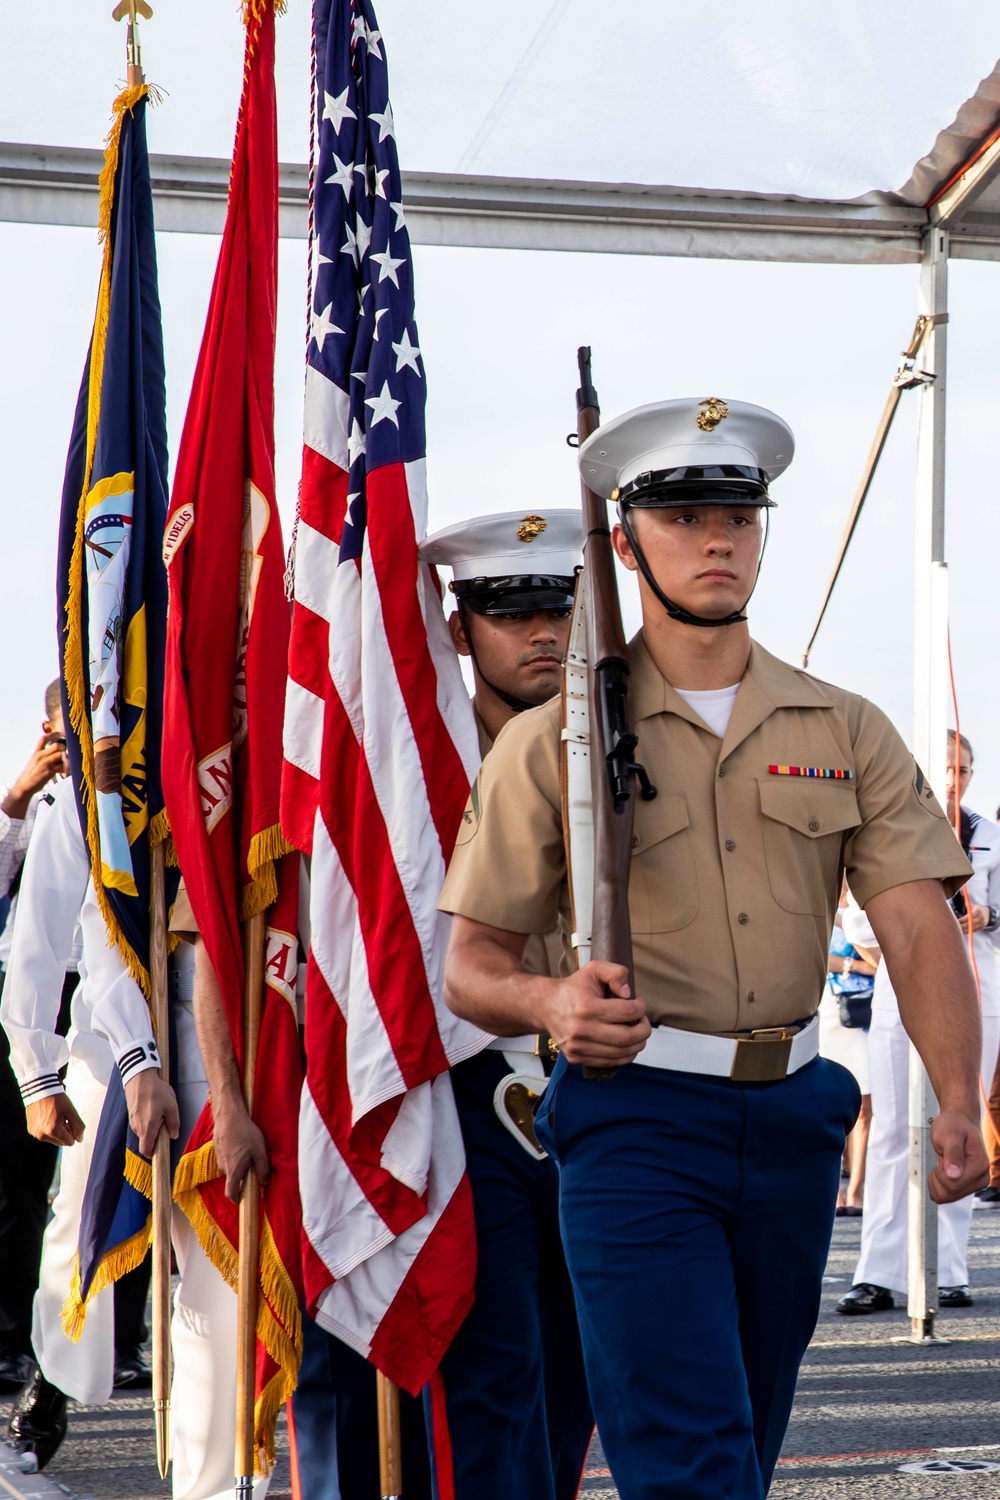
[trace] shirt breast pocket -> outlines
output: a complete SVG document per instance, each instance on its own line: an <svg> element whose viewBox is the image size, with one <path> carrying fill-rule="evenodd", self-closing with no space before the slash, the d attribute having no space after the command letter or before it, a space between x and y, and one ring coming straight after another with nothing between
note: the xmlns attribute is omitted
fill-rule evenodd
<svg viewBox="0 0 1000 1500"><path fill-rule="evenodd" d="M629 894L629 904L633 933L648 934L679 930L691 923L698 911L698 883L691 839L686 795L661 793L651 802L636 801Z"/></svg>
<svg viewBox="0 0 1000 1500"><path fill-rule="evenodd" d="M817 778L768 778L759 782L764 850L771 892L776 903L788 912L823 917L836 907L842 847L846 832L861 824L855 791L851 785Z"/></svg>

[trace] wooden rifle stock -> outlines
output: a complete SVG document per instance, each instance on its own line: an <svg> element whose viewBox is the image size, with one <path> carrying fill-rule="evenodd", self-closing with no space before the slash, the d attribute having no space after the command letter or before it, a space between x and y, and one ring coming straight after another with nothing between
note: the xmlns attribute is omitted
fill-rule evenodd
<svg viewBox="0 0 1000 1500"><path fill-rule="evenodd" d="M592 491L581 476L585 566L588 582L586 613L590 726L590 759L594 830L593 906L590 957L626 966L631 994L635 994L628 892L632 852L633 813L632 776L638 774L644 799L657 795L634 760L637 739L630 729L627 700L629 668L606 501ZM577 437L581 445L600 425L598 399L592 383L589 346L578 349L580 387L577 393ZM583 1068L586 1079L612 1078L618 1069Z"/></svg>

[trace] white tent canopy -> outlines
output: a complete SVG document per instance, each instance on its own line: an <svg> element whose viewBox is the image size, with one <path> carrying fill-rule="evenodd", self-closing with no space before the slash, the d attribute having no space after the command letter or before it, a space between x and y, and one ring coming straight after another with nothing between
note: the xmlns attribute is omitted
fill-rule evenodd
<svg viewBox="0 0 1000 1500"><path fill-rule="evenodd" d="M1000 257L1000 186L993 188L1000 152L990 149L938 203L933 200L991 136L1000 120L1000 70L989 66L1000 53L1000 12L983 0L966 0L956 17L924 1L825 6L808 17L790 0L764 0L743 15L725 17L638 0L615 26L598 0L556 0L541 11L528 0L462 14L461 27L428 5L382 0L379 17L391 44L392 90L414 238L418 243L753 259L877 263L916 261L929 222L950 227L953 257ZM39 54L36 14L23 10L7 20L0 86L0 219L88 225L96 221L97 150L108 117L108 82L121 68L123 36L112 24L82 26L83 13L62 0L46 29L44 73L72 96L71 124L25 59ZM221 228L241 63L241 34L229 6L165 0L144 32L147 72L168 96L149 126L160 230L218 233ZM278 85L284 235L304 235L309 106L308 5L295 0L279 24Z"/></svg>

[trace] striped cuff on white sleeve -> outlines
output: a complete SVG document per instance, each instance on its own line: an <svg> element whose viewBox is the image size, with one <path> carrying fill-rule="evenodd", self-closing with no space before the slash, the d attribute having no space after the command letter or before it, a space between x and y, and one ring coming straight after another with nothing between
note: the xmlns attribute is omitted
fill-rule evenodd
<svg viewBox="0 0 1000 1500"><path fill-rule="evenodd" d="M160 1057L155 1039L151 1038L142 1043L132 1042L117 1055L116 1063L120 1073L123 1085L128 1083L131 1078L143 1071L160 1067Z"/></svg>
<svg viewBox="0 0 1000 1500"><path fill-rule="evenodd" d="M19 1086L23 1103L27 1106L47 1097L51 1097L64 1092L64 1086L58 1074L53 1072L40 1075L24 1082Z"/></svg>

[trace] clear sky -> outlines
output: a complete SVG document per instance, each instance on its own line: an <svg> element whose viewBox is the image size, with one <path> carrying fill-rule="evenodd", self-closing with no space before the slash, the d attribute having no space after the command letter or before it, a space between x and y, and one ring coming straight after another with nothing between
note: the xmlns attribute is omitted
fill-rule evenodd
<svg viewBox="0 0 1000 1500"><path fill-rule="evenodd" d="M659 397L719 395L768 405L788 419L797 437L797 459L776 487L771 544L751 616L753 631L767 647L796 662L807 639L865 454L916 313L916 268L792 266L416 247L417 316L428 379L428 457L432 528L480 510L578 504L575 459L563 440L574 423L575 349L589 341L604 417ZM7 680L0 717L0 779L17 773L37 735L43 687L56 671L54 588L55 530L66 445L93 313L98 267L96 235L90 230L0 225L0 433L0 620ZM952 629L962 720L976 747L979 773L969 800L992 815L1000 798L1000 699L993 682L996 647L996 432L1000 382L994 351L1000 318L1000 265L957 262L951 271L948 487ZM912 713L913 508L916 396L907 393L811 668L819 675L858 689L883 704L908 738ZM176 450L219 242L210 237L162 235L158 247L167 350L170 436ZM41 116L38 85L7 91L0 115L0 138L100 143L122 38L110 24L114 53L95 19L94 66ZM293 515L300 454L305 296L304 245L283 241L280 265L277 420L279 502L287 525ZM431 9L386 0L378 9L402 106L395 105L403 166L457 166L491 113L464 103L462 148L443 161L436 121L420 116L410 44ZM235 115L238 68L233 68L232 4L203 8L221 42L216 96L206 103L206 153L227 151L220 122ZM177 83L150 123L151 149L197 150L196 97ZM973 39L962 32L951 97L939 100L939 126L992 67L1000 42L987 31ZM894 171L899 181L934 140L922 118L912 140L880 137L874 176ZM11 33L24 61L38 49L34 12ZM816 148L816 169L825 184L836 176L835 154ZM842 180L859 192L856 132ZM293 1L284 48L305 35ZM148 70L159 38L160 16L145 29ZM404 124L408 100L420 151L409 152ZM12 48L5 45L0 84L13 79ZM515 171L520 146L500 131ZM698 180L664 167L662 181ZM58 0L55 20L81 13ZM577 8L551 7L560 26ZM282 74L293 94L298 63ZM487 154L474 170L501 170ZM595 176L581 159L573 175ZM776 26L781 5L764 7ZM707 151L714 177L723 170Z"/></svg>

